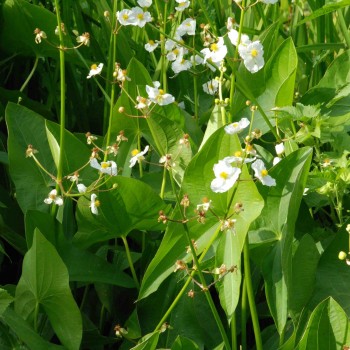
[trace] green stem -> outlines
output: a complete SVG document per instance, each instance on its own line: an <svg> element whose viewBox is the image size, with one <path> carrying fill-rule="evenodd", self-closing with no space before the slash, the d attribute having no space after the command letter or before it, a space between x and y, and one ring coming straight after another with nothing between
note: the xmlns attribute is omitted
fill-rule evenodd
<svg viewBox="0 0 350 350"><path fill-rule="evenodd" d="M220 110L222 122L222 125L226 125L226 111L224 106L223 103L222 87L224 70L224 65L220 66L220 70L221 70L220 74L219 83L219 92L220 106Z"/></svg>
<svg viewBox="0 0 350 350"><path fill-rule="evenodd" d="M244 19L246 2L247 1L243 0L241 5L240 24L239 28L238 35L237 45L235 49L234 56L233 66L231 76L230 98L230 109L229 122L231 123L233 119L233 115L234 107L233 102L234 101L235 83L236 75L235 77L236 64L236 60L237 62L239 52L238 51L238 45L240 42L241 38Z"/></svg>
<svg viewBox="0 0 350 350"><path fill-rule="evenodd" d="M29 74L27 78L21 87L19 91L22 92L23 92L25 88L28 84L32 77L36 69L38 64L39 58L40 57L36 56L34 64L32 69Z"/></svg>
<svg viewBox="0 0 350 350"><path fill-rule="evenodd" d="M280 348L282 346L284 342L285 336L286 327L284 327L280 335L279 344Z"/></svg>
<svg viewBox="0 0 350 350"><path fill-rule="evenodd" d="M59 145L60 149L59 158L59 162L57 172L57 183L56 188L58 192L60 189L58 185L62 180L63 174L63 163L65 154L64 150L65 142L65 97L66 93L65 72L65 59L64 44L63 46L64 41L61 24L62 24L60 16L60 9L59 5L58 0L55 0L56 14L58 29L60 45L59 53L60 63L60 140Z"/></svg>
<svg viewBox="0 0 350 350"><path fill-rule="evenodd" d="M244 269L245 279L250 310L253 326L256 346L256 350L263 350L261 335L258 316L255 303L254 291L253 290L251 271L250 267L249 248L249 239L247 234L243 250L244 260Z"/></svg>
<svg viewBox="0 0 350 350"><path fill-rule="evenodd" d="M338 9L337 12L340 27L344 36L344 38L346 42L348 48L350 48L350 34L344 18L343 13L341 9Z"/></svg>
<svg viewBox="0 0 350 350"><path fill-rule="evenodd" d="M247 290L246 286L245 277L243 281L243 282L241 299L242 297L241 306L241 350L247 350L247 332L246 327L248 310L247 297Z"/></svg>
<svg viewBox="0 0 350 350"><path fill-rule="evenodd" d="M137 118L138 133L137 138L138 150L141 151L141 134L139 126L139 121L137 117L136 120ZM142 162L138 162L139 164L139 168L140 178L144 177L143 176L143 169Z"/></svg>
<svg viewBox="0 0 350 350"><path fill-rule="evenodd" d="M117 84L113 83L111 88L110 107L109 119L107 132L106 139L106 147L108 147L110 143L111 134L111 130L113 115L113 111L115 99L116 89L116 85ZM116 56L116 42L117 36L115 33L113 36L113 51L111 61L112 59L112 64L115 64ZM107 151L104 156L104 161L106 161L108 156Z"/></svg>
<svg viewBox="0 0 350 350"><path fill-rule="evenodd" d="M165 188L166 184L167 170L166 166L164 166L163 173L162 183L161 185L160 198L163 199L164 197Z"/></svg>
<svg viewBox="0 0 350 350"><path fill-rule="evenodd" d="M238 349L237 340L236 320L236 313L233 313L231 320L231 334L232 350L236 350Z"/></svg>
<svg viewBox="0 0 350 350"><path fill-rule="evenodd" d="M158 330L167 319L170 314L182 296L185 292L193 277L195 273L195 271L193 271L190 276L185 283L183 287L178 294L171 305L158 324L155 330L155 331ZM203 250L201 255L198 260L199 264L204 258L215 240L220 232L221 232L220 227L219 225L211 239Z"/></svg>
<svg viewBox="0 0 350 350"><path fill-rule="evenodd" d="M121 236L121 237L123 241L127 257L127 258L132 275L133 278L136 286L139 291L140 287L140 286L136 273L131 256L129 246L127 240L125 236Z"/></svg>
<svg viewBox="0 0 350 350"><path fill-rule="evenodd" d="M112 59L108 60L107 73L107 77L112 76L114 70L115 60L116 41L115 39L117 35L115 32L115 29L117 21L116 15L117 9L117 0L114 0L113 6L113 10L111 18L112 18L111 27L111 33L109 41L109 48L108 57L112 57ZM112 103L109 105L106 99L104 106L103 132L106 133L108 130L110 123L110 111L109 107L113 105ZM110 83L108 78L106 81L106 86L105 91L108 96L111 89Z"/></svg>
<svg viewBox="0 0 350 350"><path fill-rule="evenodd" d="M198 259L197 254L194 247L190 236L188 227L185 221L186 219L181 209L179 210L182 216L183 222L183 226L185 230L185 234L189 245L196 268L196 272L198 273L202 286L202 288L205 293L206 298L213 315L216 323L218 327L227 350L231 349L231 347L228 338L221 320L210 293L209 293L207 285L205 279L201 270L200 263ZM173 178L171 168L170 171L170 178L172 187L176 200L178 207L181 208L180 201L176 188L176 186Z"/></svg>
<svg viewBox="0 0 350 350"><path fill-rule="evenodd" d="M165 48L165 38L163 37L161 38L162 46L162 59L163 57L162 66L162 73L163 89L166 93L167 89L167 77L166 73L167 69L166 61ZM168 1L165 1L164 9L163 24L163 32L166 32L166 23L167 13Z"/></svg>
<svg viewBox="0 0 350 350"><path fill-rule="evenodd" d="M83 308L85 304L87 298L89 287L89 285L87 285L84 289L82 300L79 308L81 310L83 310Z"/></svg>
<svg viewBox="0 0 350 350"><path fill-rule="evenodd" d="M102 330L104 322L105 314L105 308L102 304L100 314L99 327L100 333L103 334Z"/></svg>

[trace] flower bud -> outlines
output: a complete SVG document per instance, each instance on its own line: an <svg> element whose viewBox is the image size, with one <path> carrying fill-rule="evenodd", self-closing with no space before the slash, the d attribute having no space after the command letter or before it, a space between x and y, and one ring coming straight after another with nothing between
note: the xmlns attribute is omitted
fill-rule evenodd
<svg viewBox="0 0 350 350"><path fill-rule="evenodd" d="M346 252L342 251L340 251L338 255L339 260L345 260L347 256Z"/></svg>

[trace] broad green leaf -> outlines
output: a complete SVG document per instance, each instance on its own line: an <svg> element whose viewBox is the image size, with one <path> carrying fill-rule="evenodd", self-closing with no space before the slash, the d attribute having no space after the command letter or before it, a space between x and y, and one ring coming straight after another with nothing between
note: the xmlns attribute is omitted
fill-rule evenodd
<svg viewBox="0 0 350 350"><path fill-rule="evenodd" d="M59 52L58 48L59 44L58 36L55 35L55 29L57 25L57 20L55 14L51 12L42 6L38 6L24 0L6 0L2 6L2 27L0 33L0 46L7 52L11 54L19 54L25 56L50 57L59 58ZM45 32L51 45L42 40L41 44L36 44L34 30L38 28ZM66 60L73 60L77 61L77 57L73 49L65 51ZM64 45L67 47L74 47L70 35L66 35Z"/></svg>
<svg viewBox="0 0 350 350"><path fill-rule="evenodd" d="M66 349L65 347L49 343L37 334L29 324L19 315L11 308L9 306L4 313L0 317L1 321L8 325L13 332L17 335L19 339L31 349L40 350L62 350Z"/></svg>
<svg viewBox="0 0 350 350"><path fill-rule="evenodd" d="M223 126L220 108L218 105L215 105L210 116L210 118L206 127L206 128L203 139L201 143L200 148L201 148L213 133L221 127Z"/></svg>
<svg viewBox="0 0 350 350"><path fill-rule="evenodd" d="M342 1L338 1L334 3L329 3L318 9L311 14L311 15L300 21L296 24L298 26L319 17L324 15L335 11L344 7L346 7L350 5L350 0L344 0Z"/></svg>
<svg viewBox="0 0 350 350"><path fill-rule="evenodd" d="M254 237L262 236L261 244L265 243L263 239L266 237L266 232L270 233L276 236L277 240L268 253L263 264L263 273L265 281L265 287L268 304L272 315L275 321L278 331L282 332L286 323L288 306L288 297L291 293L292 273L292 247L295 225L297 218L300 204L305 186L312 155L310 148L302 148L292 153L275 166L270 172L271 176L276 179L277 186L269 188L260 186L260 192L265 200L265 206L260 216L254 224ZM267 241L271 241L269 233Z"/></svg>
<svg viewBox="0 0 350 350"><path fill-rule="evenodd" d="M135 286L133 280L119 268L109 263L100 257L88 251L77 248L73 243L61 234L57 240L55 232L62 232L62 228L58 226L61 224L49 214L30 210L26 214L25 220L27 244L29 248L32 244L33 237L36 228L43 233L46 239L55 246L68 270L70 281L85 282L98 282L127 287Z"/></svg>
<svg viewBox="0 0 350 350"><path fill-rule="evenodd" d="M225 157L241 149L237 135L227 135L222 127L210 137L201 150L192 160L186 170L181 190L180 197L184 194L188 194L191 205L186 211L192 216L197 204L201 204L204 197L212 201L213 209L218 216L222 217L226 212L234 189L222 194L214 193L210 188L211 182L214 178L213 165ZM186 255L185 248L188 244L183 226L179 223L169 223L159 250L146 271L141 288L139 298L143 298L156 290L162 281L173 272L176 259L190 259L190 255ZM242 202L244 210L237 216L236 231L238 250L242 250L246 234L250 224L259 214L263 204L254 184L244 168L241 177L242 181L238 185L232 203ZM209 214L206 223L202 224L193 219L187 224L192 239L196 240L198 254L203 250L216 230L220 229L221 223L217 218ZM177 218L181 218L176 208L174 214ZM234 209L230 208L229 215L233 213ZM237 257L234 257L235 262Z"/></svg>
<svg viewBox="0 0 350 350"><path fill-rule="evenodd" d="M331 64L322 78L317 85L312 88L303 96L302 101L303 105L314 105L321 104L321 110L323 115L328 115L332 117L341 116L349 113L349 109L350 105L349 100L350 90L349 92L350 78L350 50L347 50L337 57Z"/></svg>
<svg viewBox="0 0 350 350"><path fill-rule="evenodd" d="M36 155L43 167L53 174L55 173L55 168L46 136L45 125L45 120L37 114L17 104L9 103L6 109L6 119L9 135L8 140L9 162L9 166L11 177L16 187L16 198L23 212L25 212L29 209L36 209L41 211L48 212L50 208L43 202L49 192L49 186L53 184L49 176L40 169L32 158L25 158L25 152L29 144L35 149L39 151Z"/></svg>
<svg viewBox="0 0 350 350"><path fill-rule="evenodd" d="M292 39L288 38L281 44L266 64L265 71L265 77L264 82L260 82L265 86L260 95L256 96L251 90L243 78L238 75L237 80L237 88L245 97L253 101L256 100L259 104L261 108L269 118L271 123L275 123L270 119L275 115L270 109L277 107L281 107L291 105L293 101L295 79L298 60L296 51ZM259 129L264 133L268 131L269 129L259 110L255 112L254 127ZM242 111L235 111L235 113L242 113L249 116L251 113L248 107Z"/></svg>
<svg viewBox="0 0 350 350"><path fill-rule="evenodd" d="M346 223L338 233L337 233L332 242L323 253L321 257L317 268L316 275L315 291L313 295L312 299L308 308L311 309L313 308L324 299L330 296L335 300L346 313L349 319L350 317L350 298L347 297L350 289L350 271L349 267L345 262L338 259L338 255L340 251L348 251L349 235L345 229Z"/></svg>
<svg viewBox="0 0 350 350"><path fill-rule="evenodd" d="M89 200L83 197L79 198L77 214L78 231L74 238L74 242L80 247L88 247L95 243L128 234L132 229L147 230L154 230L161 229L162 225L157 221L160 210L166 210L166 205L154 191L149 186L138 180L119 176L110 179L109 183L111 187L115 184L117 188L99 192L98 197L101 204L99 208L99 215L93 215L89 207Z"/></svg>
<svg viewBox="0 0 350 350"><path fill-rule="evenodd" d="M291 287L289 309L293 317L297 316L305 306L311 297L314 290L315 280L315 275L320 255L317 249L314 241L310 235L304 235L300 241L297 249L293 257L292 266L292 282Z"/></svg>
<svg viewBox="0 0 350 350"><path fill-rule="evenodd" d="M341 349L345 346L349 346L350 342L350 322L345 312L334 299L329 298L319 304L312 313L302 338L298 345L295 349L300 350L316 349L321 350L326 350Z"/></svg>
<svg viewBox="0 0 350 350"><path fill-rule="evenodd" d="M191 340L182 336L178 336L173 344L171 348L171 350L199 350L199 347Z"/></svg>
<svg viewBox="0 0 350 350"><path fill-rule="evenodd" d="M2 315L10 304L13 302L14 298L4 289L0 288L0 315Z"/></svg>
<svg viewBox="0 0 350 350"><path fill-rule="evenodd" d="M70 350L79 349L82 336L82 324L81 315L78 307L73 298L69 285L69 276L66 267L55 249L38 230L35 230L32 246L25 256L23 262L22 275L16 288L15 305L16 312L20 314L26 319L33 321L33 317L37 317L35 309L41 307L47 315L54 330L60 340L65 347Z"/></svg>
<svg viewBox="0 0 350 350"><path fill-rule="evenodd" d="M53 176L57 175L56 167L51 152L50 144L54 145L54 156L57 162L58 151L57 148L57 143L59 139L60 126L52 122L47 121L42 117L26 108L16 104L9 103L6 110L6 117L9 133L9 137L8 144L9 152L10 174L16 186L16 197L23 212L25 212L29 209L39 210L44 212L48 212L50 207L43 202L50 191L55 185L54 181L38 166L32 158L25 158L25 152L29 144L39 151L35 155L44 168ZM63 164L64 175L70 175L83 166L88 163L90 155L90 149L69 132L65 130L65 149L70 150L65 152ZM88 186L98 176L94 170L88 166L79 172L81 180ZM67 189L72 183L67 181ZM49 144L47 136L49 133L50 142Z"/></svg>
<svg viewBox="0 0 350 350"><path fill-rule="evenodd" d="M35 55L42 56L58 57L58 49L53 48L51 45L46 44L44 40L40 44L36 44L34 38L35 40L34 29L39 28L46 33L50 41L57 43L56 35L53 33L57 25L56 15L42 7L31 4L24 0L6 0L2 7L3 23L0 38L1 47L10 53L21 53L22 55L31 56Z"/></svg>
<svg viewBox="0 0 350 350"><path fill-rule="evenodd" d="M199 290L194 283L191 283L187 290L192 289L195 293L194 298L190 298L185 294L178 302L171 315L169 322L173 329L170 329L167 341L167 347L170 347L178 335L191 339L200 349L206 348L209 349L214 349L222 340L216 323L212 315L204 293ZM183 349L187 349L185 346Z"/></svg>

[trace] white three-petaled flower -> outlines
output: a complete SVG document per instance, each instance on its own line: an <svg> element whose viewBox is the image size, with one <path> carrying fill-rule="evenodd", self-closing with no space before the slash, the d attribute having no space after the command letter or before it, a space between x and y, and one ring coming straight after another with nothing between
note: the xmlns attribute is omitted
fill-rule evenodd
<svg viewBox="0 0 350 350"><path fill-rule="evenodd" d="M269 174L268 176L268 171L267 171L265 166L262 160L259 159L252 163L252 166L251 166L254 171L255 175L255 177L259 179L263 185L269 186L276 186L276 182Z"/></svg>
<svg viewBox="0 0 350 350"><path fill-rule="evenodd" d="M59 206L61 206L63 205L63 201L62 197L57 195L57 190L55 189L53 189L49 194L47 198L45 200L44 198L44 203L48 204L52 204L53 203Z"/></svg>
<svg viewBox="0 0 350 350"><path fill-rule="evenodd" d="M213 170L216 177L211 183L211 187L212 191L218 193L222 193L227 191L232 188L235 183L238 179L241 173L241 169L236 167L232 167L228 161L224 159L225 160L219 160L218 164L214 164Z"/></svg>
<svg viewBox="0 0 350 350"><path fill-rule="evenodd" d="M136 149L131 152L133 157L130 159L130 163L129 167L131 168L132 167L138 162L140 162L145 159L144 155L148 152L149 146L147 145L144 150L140 152L140 151Z"/></svg>
<svg viewBox="0 0 350 350"><path fill-rule="evenodd" d="M231 135L239 132L246 128L250 123L248 119L246 118L242 118L240 121L232 123L224 127L226 133Z"/></svg>
<svg viewBox="0 0 350 350"><path fill-rule="evenodd" d="M101 164L99 164L96 158L92 158L90 161L90 163L91 167L92 167L99 170L102 174L103 173L113 176L116 176L117 174L117 164L113 161L101 162Z"/></svg>

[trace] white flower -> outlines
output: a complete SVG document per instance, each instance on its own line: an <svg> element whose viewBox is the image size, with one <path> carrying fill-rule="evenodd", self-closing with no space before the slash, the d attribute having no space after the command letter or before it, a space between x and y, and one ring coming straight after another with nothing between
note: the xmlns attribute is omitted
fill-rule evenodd
<svg viewBox="0 0 350 350"><path fill-rule="evenodd" d="M42 38L43 39L46 39L47 37L46 33L38 28L37 27L34 31L34 34L36 34L35 39L35 43L37 44L41 43Z"/></svg>
<svg viewBox="0 0 350 350"><path fill-rule="evenodd" d="M195 35L196 25L196 20L191 18L187 18L180 24L176 31L176 33L180 36L182 36L186 34L189 35Z"/></svg>
<svg viewBox="0 0 350 350"><path fill-rule="evenodd" d="M188 60L187 60L182 57L178 57L172 64L171 67L175 74L177 74L183 71L186 71L192 68L192 63Z"/></svg>
<svg viewBox="0 0 350 350"><path fill-rule="evenodd" d="M273 166L277 165L282 159L283 158L278 157L274 157L273 162Z"/></svg>
<svg viewBox="0 0 350 350"><path fill-rule="evenodd" d="M266 4L274 4L278 2L278 0L259 0L262 2Z"/></svg>
<svg viewBox="0 0 350 350"><path fill-rule="evenodd" d="M193 65L193 66L197 66L198 65L203 64L204 61L203 58L196 54L197 55L192 55L191 57L191 61Z"/></svg>
<svg viewBox="0 0 350 350"><path fill-rule="evenodd" d="M89 79L93 76L100 74L103 68L103 63L100 63L98 66L95 64L92 65L88 76L86 77Z"/></svg>
<svg viewBox="0 0 350 350"><path fill-rule="evenodd" d="M238 44L238 40L239 32L237 31L238 30L232 29L228 32L228 36L231 42L234 46L237 46ZM247 34L241 34L240 43L247 45L251 42Z"/></svg>
<svg viewBox="0 0 350 350"><path fill-rule="evenodd" d="M113 161L101 162L101 164L99 164L96 158L92 158L90 161L90 166L94 168L99 170L102 174L103 173L107 174L111 176L116 176L117 174L117 164Z"/></svg>
<svg viewBox="0 0 350 350"><path fill-rule="evenodd" d="M52 204L53 203L59 206L61 206L63 205L63 201L62 197L57 195L57 190L55 189L53 189L49 194L47 198L45 200L44 198L44 203L48 204Z"/></svg>
<svg viewBox="0 0 350 350"><path fill-rule="evenodd" d="M136 25L135 22L136 21L135 14L132 10L128 9L124 9L121 11L119 11L116 13L117 19L121 25L127 26L128 25Z"/></svg>
<svg viewBox="0 0 350 350"><path fill-rule="evenodd" d="M212 191L218 193L222 193L228 191L235 183L239 177L241 171L239 168L233 167L225 160L219 160L220 163L214 164L213 170L216 177L211 183L211 187Z"/></svg>
<svg viewBox="0 0 350 350"><path fill-rule="evenodd" d="M166 54L168 55L166 56L169 61L174 61L178 58L181 57L181 58L188 53L188 51L187 49L176 45L174 49Z"/></svg>
<svg viewBox="0 0 350 350"><path fill-rule="evenodd" d="M324 159L324 160L320 165L325 168L328 167L330 167L332 165L333 161L331 159L327 158Z"/></svg>
<svg viewBox="0 0 350 350"><path fill-rule="evenodd" d="M225 44L224 45L224 41L223 37L219 37L217 42L216 43L212 43L209 48L202 49L201 51L204 55L204 62L208 61L206 60L211 60L211 62L216 63L221 62L225 57L227 53L227 48Z"/></svg>
<svg viewBox="0 0 350 350"><path fill-rule="evenodd" d="M152 4L152 0L137 0L137 2L139 6L144 8L145 7L150 7Z"/></svg>
<svg viewBox="0 0 350 350"><path fill-rule="evenodd" d="M262 160L258 159L251 166L254 171L255 175L255 177L259 179L262 183L263 185L270 186L276 186L276 182L268 173Z"/></svg>
<svg viewBox="0 0 350 350"><path fill-rule="evenodd" d="M89 46L90 42L90 34L87 32L83 33L82 35L78 36L77 35L76 41L81 44L88 46Z"/></svg>
<svg viewBox="0 0 350 350"><path fill-rule="evenodd" d="M250 163L254 161L255 161L256 158L244 158L242 157L242 153L243 152L239 151L234 153L236 154L233 156L226 157L222 160L229 164L233 163L240 164L243 162L246 163Z"/></svg>
<svg viewBox="0 0 350 350"><path fill-rule="evenodd" d="M218 80L214 79L211 80L207 82L202 85L204 92L208 94L213 95L217 92L219 87L219 83Z"/></svg>
<svg viewBox="0 0 350 350"><path fill-rule="evenodd" d="M141 96L137 96L136 101L137 99L138 104L136 105L135 106L136 109L141 109L148 108L152 102L151 100L150 102L150 100L146 98Z"/></svg>
<svg viewBox="0 0 350 350"><path fill-rule="evenodd" d="M148 97L152 102L157 104L161 106L167 105L172 103L176 100L175 99L172 95L169 94L164 92L165 91L161 89L157 89L160 87L160 83L157 81L153 83L154 87L149 87L151 86L146 85L146 91L148 95Z"/></svg>
<svg viewBox="0 0 350 350"><path fill-rule="evenodd" d="M210 200L205 200L207 201L203 201L203 203L197 205L197 211L202 211L207 212L211 206L212 201Z"/></svg>
<svg viewBox="0 0 350 350"><path fill-rule="evenodd" d="M250 123L250 121L246 118L242 118L239 122L235 122L228 125L224 128L226 133L231 135L239 132L246 128Z"/></svg>
<svg viewBox="0 0 350 350"><path fill-rule="evenodd" d="M275 145L275 150L277 155L279 156L283 154L285 150L284 143L282 142L280 143Z"/></svg>
<svg viewBox="0 0 350 350"><path fill-rule="evenodd" d="M98 215L98 208L100 205L100 201L96 199L97 197L97 195L93 193L92 195L91 193L91 201L90 206L92 214Z"/></svg>
<svg viewBox="0 0 350 350"><path fill-rule="evenodd" d="M141 28L145 26L145 24L152 21L152 18L150 13L146 11L145 13L140 7L135 7L133 8L132 9L132 15L134 16L135 20L132 24L133 25L139 26Z"/></svg>
<svg viewBox="0 0 350 350"><path fill-rule="evenodd" d="M180 12L184 11L184 10L190 6L190 1L188 0L175 0L178 4L179 5L175 7L175 11L176 10Z"/></svg>
<svg viewBox="0 0 350 350"><path fill-rule="evenodd" d="M78 192L81 193L85 193L87 189L87 187L83 184L77 184Z"/></svg>
<svg viewBox="0 0 350 350"><path fill-rule="evenodd" d="M134 166L137 163L135 162L140 162L145 159L144 155L148 152L149 148L149 146L147 145L144 150L140 152L140 151L136 149L131 152L132 156L133 156L130 160L130 164L129 166L130 168Z"/></svg>
<svg viewBox="0 0 350 350"><path fill-rule="evenodd" d="M149 40L149 42L144 46L146 50L146 51L151 52L152 52L158 47L159 43L159 41L155 40L157 41Z"/></svg>
<svg viewBox="0 0 350 350"><path fill-rule="evenodd" d="M262 44L258 41L253 41L255 42L252 42L247 45L241 43L238 47L239 53L242 59L245 66L251 73L255 73L259 71L264 65L264 58L263 56L264 52Z"/></svg>
<svg viewBox="0 0 350 350"><path fill-rule="evenodd" d="M235 227L236 219L227 219L221 223L221 227L220 230L223 231L228 231L234 234L236 234Z"/></svg>

